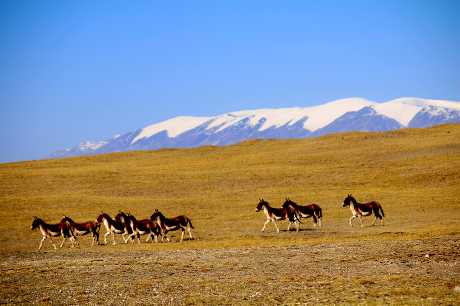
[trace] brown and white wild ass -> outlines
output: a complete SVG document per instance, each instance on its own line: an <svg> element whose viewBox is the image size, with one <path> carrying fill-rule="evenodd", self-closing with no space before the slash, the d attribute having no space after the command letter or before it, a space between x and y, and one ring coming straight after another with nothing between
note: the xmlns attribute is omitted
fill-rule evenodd
<svg viewBox="0 0 460 306"><path fill-rule="evenodd" d="M158 242L158 237L160 234L160 228L158 224L149 219L138 220L132 215L129 212L126 217L127 221L132 229L132 234L129 236L134 239L133 237L136 236L138 240L138 243L140 243L140 235L148 235L148 236L145 242L152 241Z"/></svg>
<svg viewBox="0 0 460 306"><path fill-rule="evenodd" d="M69 238L72 243L72 248L76 241L75 237L69 224L61 220L61 222L57 224L49 224L45 222L40 218L36 217L35 216L31 226L31 230L39 229L42 235L42 238L39 245L38 250L42 248L44 241L49 238L55 250L57 248L52 238L61 236L63 239L60 245L61 249L66 239Z"/></svg>
<svg viewBox="0 0 460 306"><path fill-rule="evenodd" d="M63 216L65 217L61 221L67 222L70 226L75 236L81 236L86 235L90 233L92 234L92 242L91 246L94 246L95 242L99 244L99 241L100 223L99 223L95 221L89 221L81 223L77 223L67 216Z"/></svg>
<svg viewBox="0 0 460 306"><path fill-rule="evenodd" d="M134 243L135 236L136 236L131 227L130 222L130 217L122 211L120 210L118 214L116 215L114 219L116 222L121 223L124 228L125 232L122 236L125 243L127 243L131 238L131 242Z"/></svg>
<svg viewBox="0 0 460 306"><path fill-rule="evenodd" d="M190 219L186 216L183 215L172 218L167 218L156 208L150 219L154 222L156 222L160 228L162 237L161 242L166 238L167 241L170 241L166 235L169 231L182 230L180 241L181 243L183 240L185 231L187 231L191 240L193 237L190 229L194 229Z"/></svg>
<svg viewBox="0 0 460 306"><path fill-rule="evenodd" d="M353 219L358 218L358 219L362 228L363 224L360 216L369 216L374 214L375 218L372 224L373 225L376 223L377 219L380 219L382 225L384 225L384 213L381 204L375 201L365 203L361 203L357 202L355 198L351 194L347 194L349 195L344 199L343 203L343 207L349 206L352 213L352 216L349 220L350 226L353 226L352 221Z"/></svg>
<svg viewBox="0 0 460 306"><path fill-rule="evenodd" d="M118 221L114 220L107 214L102 212L97 218L96 220L99 224L103 223L106 230L106 231L104 235L104 243L107 244L107 236L111 235L112 237L112 244L115 245L116 243L115 238L115 234L121 234L125 242L127 241L124 236L128 234L125 229L125 225Z"/></svg>
<svg viewBox="0 0 460 306"><path fill-rule="evenodd" d="M279 228L276 222L281 221L287 219L289 220L288 231L292 223L297 223L297 232L299 229L299 225L300 221L293 211L285 208L272 208L267 201L263 199L259 199L259 203L256 207L256 212L263 210L267 218L261 230L263 233L267 224L271 222L273 223L278 233L280 232Z"/></svg>
<svg viewBox="0 0 460 306"><path fill-rule="evenodd" d="M320 206L314 203L306 205L299 205L293 201L288 198L287 197L285 201L282 206L282 207L288 209L292 209L295 213L297 217L303 218L307 218L311 217L313 218L314 226L318 225L320 228L322 225L322 210Z"/></svg>

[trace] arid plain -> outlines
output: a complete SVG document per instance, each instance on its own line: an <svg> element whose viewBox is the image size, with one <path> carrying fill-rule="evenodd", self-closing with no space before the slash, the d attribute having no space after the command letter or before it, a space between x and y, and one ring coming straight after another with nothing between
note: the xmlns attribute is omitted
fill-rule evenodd
<svg viewBox="0 0 460 306"><path fill-rule="evenodd" d="M381 133L348 133L308 139L248 141L235 146L134 152L75 158L0 164L0 274L0 303L77 304L271 304L460 304L460 125L445 125L426 129L410 129ZM121 209L141 218L148 218L157 207L167 216L185 214L193 220L195 239L177 243L178 234L168 243L121 244L115 245L90 246L90 237L80 237L80 247L71 249L68 244L56 251L46 241L43 250L37 251L41 233L29 230L34 216L41 216L46 222L57 223L65 214L77 221L94 220L102 210L114 216ZM254 210L261 196L277 208L287 196L301 204L317 202L323 209L323 228L313 228L311 219L302 219L301 232L286 231L287 223L280 223L281 233L277 234L272 224L261 234L265 216ZM349 226L350 209L342 207L343 198L350 192L360 201L379 200L385 212L385 225L370 226L371 218L364 219L365 227Z"/></svg>

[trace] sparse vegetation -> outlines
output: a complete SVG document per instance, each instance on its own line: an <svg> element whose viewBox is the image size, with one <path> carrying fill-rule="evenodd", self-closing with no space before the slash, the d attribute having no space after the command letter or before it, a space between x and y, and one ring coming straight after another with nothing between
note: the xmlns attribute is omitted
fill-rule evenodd
<svg viewBox="0 0 460 306"><path fill-rule="evenodd" d="M249 141L235 146L134 152L85 157L4 164L0 165L0 216L1 266L0 303L137 303L179 304L198 303L221 304L339 303L404 304L459 304L460 295L452 289L460 284L459 258L460 228L460 125L446 125L425 129L407 129L383 133L351 133L299 140L267 140ZM91 237L81 237L80 248L55 250L45 242L44 252L37 252L39 234L29 230L34 214L50 222L58 222L64 213L77 221L94 220L101 210L113 215L122 208L140 218L148 218L156 207L167 216L185 214L192 219L197 239L180 243L109 245L90 248ZM304 219L299 233L285 231L287 223L282 224L279 235L270 223L264 233L259 232L266 218L254 209L260 196L279 208L286 195L300 204L315 202L323 208L323 228L313 229L311 220ZM351 227L347 224L351 212L340 204L349 192L361 201L378 200L385 210L385 226Z"/></svg>

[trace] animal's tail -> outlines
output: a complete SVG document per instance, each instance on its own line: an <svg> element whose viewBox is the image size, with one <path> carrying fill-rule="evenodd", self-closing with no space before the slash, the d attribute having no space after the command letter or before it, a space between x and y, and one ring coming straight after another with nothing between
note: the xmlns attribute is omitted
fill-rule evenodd
<svg viewBox="0 0 460 306"><path fill-rule="evenodd" d="M322 217L322 211L321 207L318 207L317 218L321 219Z"/></svg>
<svg viewBox="0 0 460 306"><path fill-rule="evenodd" d="M384 212L382 206L379 204L379 209L381 213L382 217L386 216L384 214Z"/></svg>

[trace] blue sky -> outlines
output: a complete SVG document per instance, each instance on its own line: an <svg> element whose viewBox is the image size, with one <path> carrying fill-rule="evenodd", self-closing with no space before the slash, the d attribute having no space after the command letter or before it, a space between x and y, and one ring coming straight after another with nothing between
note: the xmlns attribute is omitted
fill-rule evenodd
<svg viewBox="0 0 460 306"><path fill-rule="evenodd" d="M102 139L179 115L211 115L243 109L313 105L340 98L358 96L377 101L383 101L405 96L460 100L460 1L433 0L379 1L131 1L5 1L0 1L0 162L41 158L55 150L71 147L86 139Z"/></svg>

